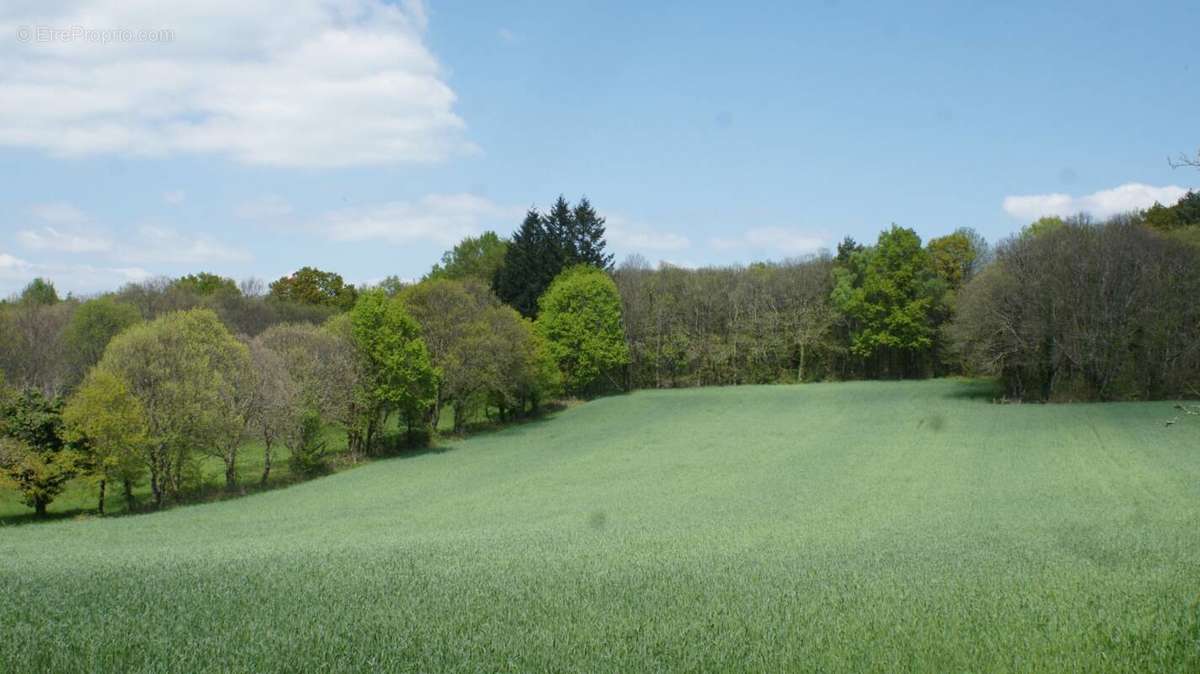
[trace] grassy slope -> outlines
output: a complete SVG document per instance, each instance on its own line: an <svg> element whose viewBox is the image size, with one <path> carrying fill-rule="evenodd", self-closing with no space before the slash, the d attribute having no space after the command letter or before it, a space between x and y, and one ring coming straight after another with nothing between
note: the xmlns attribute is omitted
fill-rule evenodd
<svg viewBox="0 0 1200 674"><path fill-rule="evenodd" d="M1200 668L1200 423L1191 417L1167 429L1162 421L1176 415L1167 403L1052 406L987 405L973 384L937 381L644 392L596 401L546 420L461 442L450 451L385 461L291 488L148 516L0 528L0 670L395 670L632 671L636 670L1195 671Z"/></svg>

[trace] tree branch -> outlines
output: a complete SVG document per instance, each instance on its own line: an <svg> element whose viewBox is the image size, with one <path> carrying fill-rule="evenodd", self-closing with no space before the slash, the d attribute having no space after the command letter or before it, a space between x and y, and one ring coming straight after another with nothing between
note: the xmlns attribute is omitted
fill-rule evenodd
<svg viewBox="0 0 1200 674"><path fill-rule="evenodd" d="M1191 157L1185 154L1181 154L1174 158L1168 158L1168 163L1172 169L1186 167L1200 168L1200 150L1198 150L1195 157Z"/></svg>

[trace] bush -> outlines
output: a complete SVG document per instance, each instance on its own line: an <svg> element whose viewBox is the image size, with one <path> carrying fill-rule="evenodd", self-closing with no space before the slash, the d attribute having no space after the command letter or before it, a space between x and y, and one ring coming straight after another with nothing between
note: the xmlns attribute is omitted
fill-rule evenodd
<svg viewBox="0 0 1200 674"><path fill-rule="evenodd" d="M327 472L329 468L328 461L329 454L326 441L322 437L322 425L320 416L314 412L308 412L302 417L298 444L292 450L289 460L290 469L295 475L312 476Z"/></svg>

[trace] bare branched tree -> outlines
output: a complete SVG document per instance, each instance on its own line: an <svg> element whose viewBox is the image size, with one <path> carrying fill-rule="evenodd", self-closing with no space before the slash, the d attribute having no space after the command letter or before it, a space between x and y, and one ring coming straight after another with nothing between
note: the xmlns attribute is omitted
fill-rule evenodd
<svg viewBox="0 0 1200 674"><path fill-rule="evenodd" d="M1168 158L1169 165L1173 168L1191 167L1200 169L1200 151L1199 149L1194 157L1185 154L1181 154L1173 158Z"/></svg>

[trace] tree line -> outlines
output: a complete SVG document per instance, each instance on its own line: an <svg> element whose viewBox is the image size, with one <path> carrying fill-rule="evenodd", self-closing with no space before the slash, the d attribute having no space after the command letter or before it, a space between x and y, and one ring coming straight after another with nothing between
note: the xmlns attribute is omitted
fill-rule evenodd
<svg viewBox="0 0 1200 674"><path fill-rule="evenodd" d="M136 485L148 485L156 507L178 500L202 480L202 461L220 460L228 490L270 480L274 452L285 448L291 475L323 473L340 448L330 447L328 429L340 429L353 461L421 441L442 427L461 433L472 419L510 420L534 414L550 400L631 389L967 374L995 376L1009 397L1027 400L1147 399L1200 394L1200 196L1191 192L1177 203L1098 222L1085 217L1040 219L993 248L970 228L924 242L912 229L892 225L868 245L846 238L835 250L801 259L689 270L632 257L615 268L605 243L605 222L585 198L573 206L561 196L546 213L532 208L511 238L489 232L460 241L417 283L391 277L373 286L356 287L335 273L306 266L269 284L202 273L138 283L90 299L60 298L50 281L38 278L0 308L0 476L40 515L71 479L86 477L97 485L100 511L109 487L120 490L132 510ZM238 453L252 439L265 451L261 475L238 475Z"/></svg>

